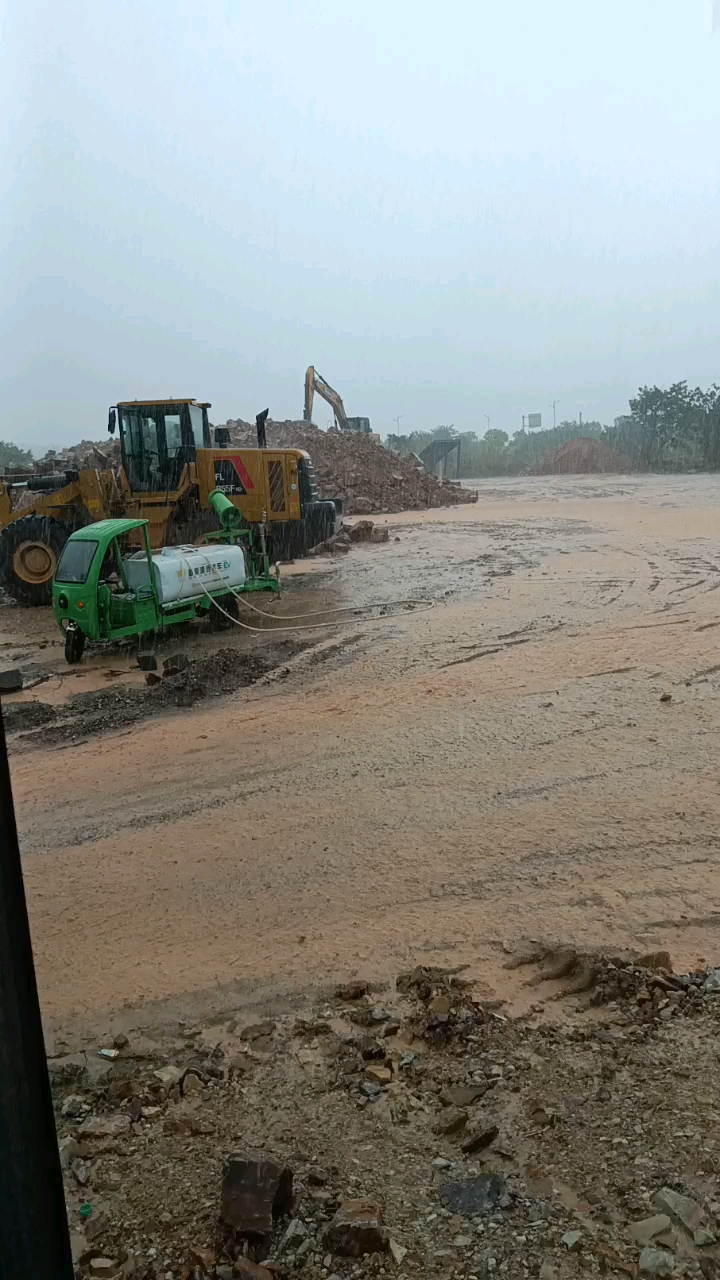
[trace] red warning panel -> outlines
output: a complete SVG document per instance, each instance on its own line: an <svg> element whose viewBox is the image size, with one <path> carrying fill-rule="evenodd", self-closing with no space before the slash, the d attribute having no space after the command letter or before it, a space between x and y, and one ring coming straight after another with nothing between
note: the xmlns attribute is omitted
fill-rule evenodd
<svg viewBox="0 0 720 1280"><path fill-rule="evenodd" d="M232 495L241 496L253 491L254 485L250 475L240 455L231 455L215 459L215 485L221 492Z"/></svg>

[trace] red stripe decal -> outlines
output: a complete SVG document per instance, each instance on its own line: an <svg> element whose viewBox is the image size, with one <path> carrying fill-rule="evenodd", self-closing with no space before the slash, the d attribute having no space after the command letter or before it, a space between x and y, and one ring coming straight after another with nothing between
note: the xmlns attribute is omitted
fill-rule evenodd
<svg viewBox="0 0 720 1280"><path fill-rule="evenodd" d="M254 489L254 484L240 456L234 454L230 459L244 487L248 492Z"/></svg>

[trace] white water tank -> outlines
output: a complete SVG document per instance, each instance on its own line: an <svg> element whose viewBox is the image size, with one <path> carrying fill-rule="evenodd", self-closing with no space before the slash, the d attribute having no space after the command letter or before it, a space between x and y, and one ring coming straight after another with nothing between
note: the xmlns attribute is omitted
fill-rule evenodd
<svg viewBox="0 0 720 1280"><path fill-rule="evenodd" d="M156 588L161 605L178 601L204 598L206 592L216 592L224 587L228 590L242 587L246 579L245 557L241 546L217 544L200 547L190 546L165 547L152 555ZM125 559L124 564L128 585L132 590L150 585L148 561L145 551L140 551Z"/></svg>

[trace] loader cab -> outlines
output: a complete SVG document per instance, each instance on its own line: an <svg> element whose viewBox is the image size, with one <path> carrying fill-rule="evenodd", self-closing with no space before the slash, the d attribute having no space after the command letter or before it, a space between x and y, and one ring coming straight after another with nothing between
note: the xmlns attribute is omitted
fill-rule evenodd
<svg viewBox="0 0 720 1280"><path fill-rule="evenodd" d="M189 399L158 402L120 402L109 410L108 429L111 433L119 426L123 468L132 492L169 493L178 489L185 466L195 462L198 449L209 448L211 443L207 410L211 406Z"/></svg>

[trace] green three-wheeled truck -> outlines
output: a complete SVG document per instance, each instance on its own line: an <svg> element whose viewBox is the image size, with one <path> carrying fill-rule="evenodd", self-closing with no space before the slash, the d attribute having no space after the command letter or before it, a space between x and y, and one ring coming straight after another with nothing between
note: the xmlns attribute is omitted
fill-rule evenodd
<svg viewBox="0 0 720 1280"><path fill-rule="evenodd" d="M258 589L279 592L279 569L272 570L264 546L259 553L238 509L219 490L210 494L210 501L219 518L221 531L207 535L204 545L166 547L152 552L146 519L107 519L84 527L71 534L60 557L53 583L53 605L56 619L65 636L65 657L70 664L80 661L86 642L118 641L136 636L149 639L171 627L209 614L233 619L237 611L237 596ZM131 532L136 544L139 530L145 544L140 551L124 546Z"/></svg>

